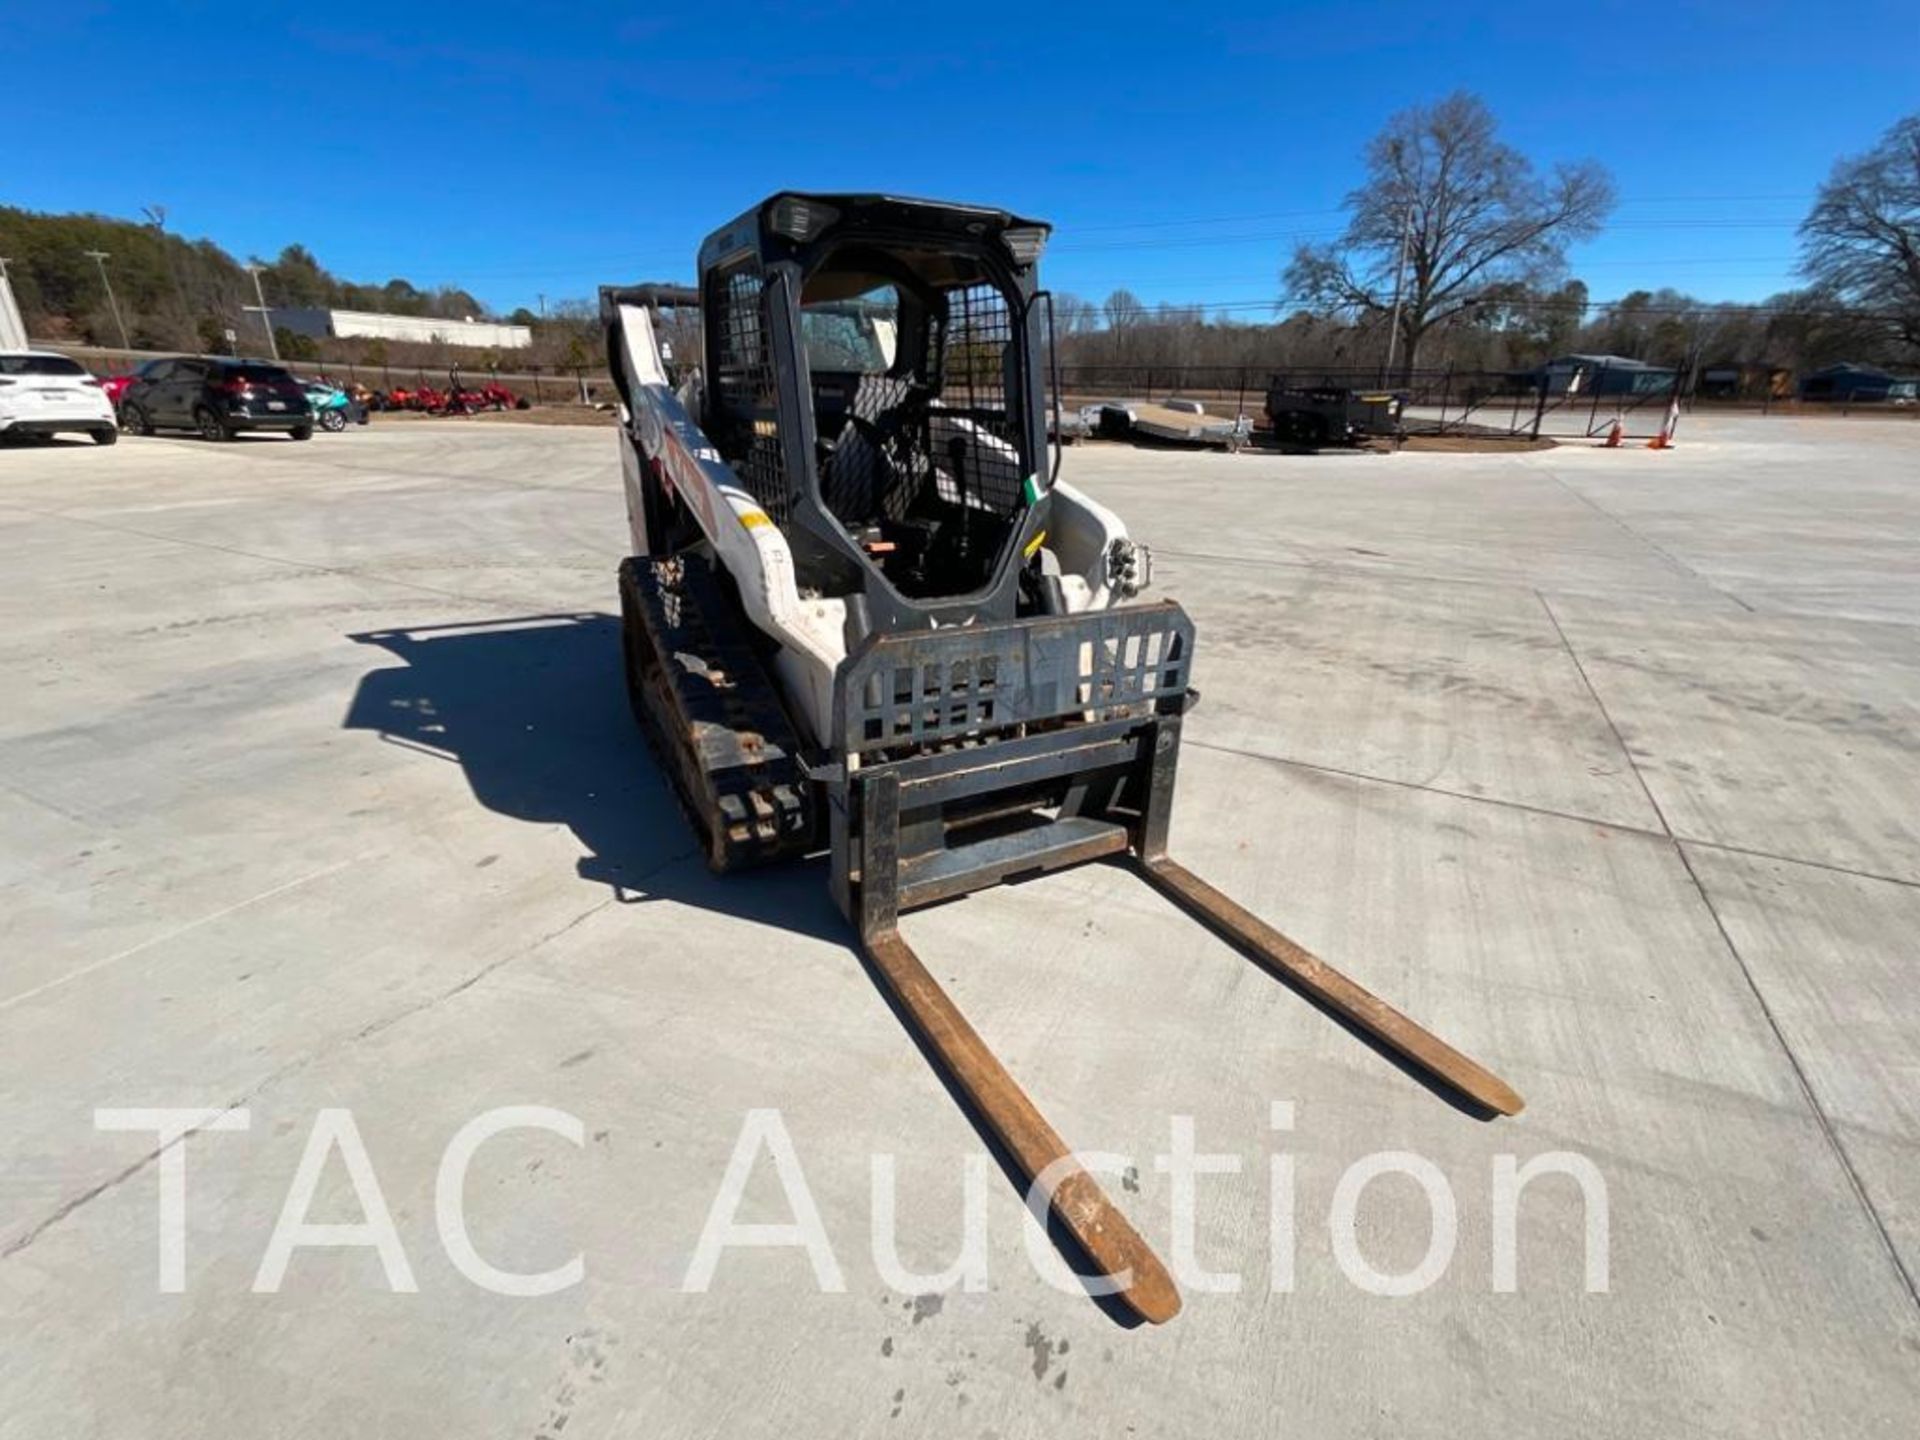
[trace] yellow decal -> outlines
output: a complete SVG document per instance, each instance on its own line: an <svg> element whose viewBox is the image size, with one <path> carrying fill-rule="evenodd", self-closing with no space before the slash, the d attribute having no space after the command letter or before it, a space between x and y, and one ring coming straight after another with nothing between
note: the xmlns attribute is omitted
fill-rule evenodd
<svg viewBox="0 0 1920 1440"><path fill-rule="evenodd" d="M738 519L744 528L753 529L765 526L769 526L773 523L765 512L757 509L740 512Z"/></svg>
<svg viewBox="0 0 1920 1440"><path fill-rule="evenodd" d="M1029 559L1041 548L1047 537L1046 530L1041 530L1034 537L1023 549L1023 559Z"/></svg>

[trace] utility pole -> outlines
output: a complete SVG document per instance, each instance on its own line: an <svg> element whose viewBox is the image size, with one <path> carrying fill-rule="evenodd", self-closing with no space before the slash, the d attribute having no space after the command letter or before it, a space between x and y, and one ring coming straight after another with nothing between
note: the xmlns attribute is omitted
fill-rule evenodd
<svg viewBox="0 0 1920 1440"><path fill-rule="evenodd" d="M278 363L277 343L275 338L269 310L265 305L260 276L263 267L257 264L250 264L245 267L252 277L258 303L255 307L241 307L244 309L257 311L261 318L266 334L270 358Z"/></svg>
<svg viewBox="0 0 1920 1440"><path fill-rule="evenodd" d="M105 289L110 308L121 338L123 350L131 350L130 340L109 280L104 261L110 257L110 252L91 250L83 252L95 260Z"/></svg>
<svg viewBox="0 0 1920 1440"><path fill-rule="evenodd" d="M167 270L181 308L182 315L191 322L193 318L179 272L175 265L166 230L167 208L160 204L151 204L141 207L161 249L163 262Z"/></svg>
<svg viewBox="0 0 1920 1440"><path fill-rule="evenodd" d="M1395 275L1394 294L1384 368L1381 382L1383 386L1390 382L1397 348L1398 330L1402 309L1404 278L1412 224L1412 207L1409 203L1404 215Z"/></svg>
<svg viewBox="0 0 1920 1440"><path fill-rule="evenodd" d="M543 320L546 316L546 296L541 292L538 296L539 312Z"/></svg>

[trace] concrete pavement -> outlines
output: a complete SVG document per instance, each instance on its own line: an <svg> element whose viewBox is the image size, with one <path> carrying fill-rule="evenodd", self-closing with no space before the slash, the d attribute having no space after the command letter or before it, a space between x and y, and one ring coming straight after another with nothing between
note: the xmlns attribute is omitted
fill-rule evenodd
<svg viewBox="0 0 1920 1440"><path fill-rule="evenodd" d="M624 526L606 432L429 424L223 447L176 439L0 452L0 925L0 1436L608 1436L1214 1434L1905 1436L1920 1398L1920 1001L1912 981L1920 895L1920 426L1877 421L1688 421L1676 450L1286 458L1076 448L1065 473L1125 515L1201 632L1174 848L1197 871L1514 1082L1528 1111L1492 1125L1456 1111L1116 871L1094 866L909 916L906 933L1053 1122L1074 1144L1127 1157L1109 1188L1164 1256L1172 1243L1171 1116L1240 1168L1198 1179L1195 1255L1243 1278L1158 1330L1128 1328L1034 1273L1015 1192L991 1163L983 1192L990 1288L916 1301L889 1285L874 1254L872 1155L894 1156L900 1260L935 1271L958 1249L963 1165L986 1150L867 980L814 867L721 883L705 874L624 710L610 611ZM395 1295L373 1250L298 1251L277 1294L251 1289L319 1113L351 1110L418 1290ZM822 1294L800 1249L728 1250L706 1294L681 1287L749 1111L779 1110L846 1288ZM436 1171L456 1130L496 1105L548 1105L580 1119L580 1143L529 1129L488 1140L465 1183L466 1226L492 1265L531 1273L583 1256L584 1280L541 1299L489 1294L455 1268L436 1224ZM156 1293L159 1172L153 1136L95 1130L97 1107L245 1107L250 1128L188 1138L185 1291ZM1347 1240L1380 1272L1410 1271L1428 1249L1433 1206L1404 1174L1368 1185L1344 1237L1327 1222L1343 1172L1394 1150L1423 1156L1447 1180L1459 1229L1451 1265L1416 1296L1366 1294L1337 1253ZM1519 1203L1517 1290L1495 1290L1499 1167L1554 1152L1586 1157L1609 1198L1608 1290L1584 1288L1588 1210L1571 1179L1536 1180ZM337 1153L319 1183L313 1218L348 1222L362 1209ZM740 1218L790 1218L771 1160L761 1157Z"/></svg>

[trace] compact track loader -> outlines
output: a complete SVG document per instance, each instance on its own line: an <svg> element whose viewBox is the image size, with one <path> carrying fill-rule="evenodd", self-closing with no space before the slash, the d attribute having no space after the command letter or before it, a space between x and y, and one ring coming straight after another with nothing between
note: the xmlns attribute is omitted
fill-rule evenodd
<svg viewBox="0 0 1920 1440"><path fill-rule="evenodd" d="M1193 624L1173 601L1131 604L1149 581L1149 556L1112 512L1060 480L1047 417L1051 306L1036 277L1049 226L998 210L885 196L780 193L713 233L699 249L697 289L656 284L602 290L601 303L621 412L620 443L633 552L619 571L627 681L634 707L715 870L728 871L828 850L832 890L882 985L1080 1246L1142 1318L1164 1322L1181 1304L1166 1270L1013 1080L899 933L899 914L1009 879L1116 856L1270 972L1489 1112L1515 1114L1521 1099L1497 1078L1307 952L1168 857L1167 840L1183 715L1192 705ZM696 314L698 360L685 354Z"/></svg>

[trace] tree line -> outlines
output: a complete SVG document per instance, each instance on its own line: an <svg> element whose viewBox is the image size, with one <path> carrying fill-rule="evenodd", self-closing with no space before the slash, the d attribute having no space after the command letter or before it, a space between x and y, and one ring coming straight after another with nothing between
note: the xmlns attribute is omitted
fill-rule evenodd
<svg viewBox="0 0 1920 1440"><path fill-rule="evenodd" d="M1274 319L1254 323L1196 306L1147 306L1123 288L1099 304L1064 294L1054 304L1062 362L1080 367L1376 370L1402 379L1416 369L1513 370L1571 351L1612 354L1668 366L1730 365L1802 372L1841 360L1897 367L1920 365L1920 114L1899 121L1868 152L1838 161L1800 229L1804 286L1754 304L1712 303L1667 287L1597 304L1566 264L1568 247L1599 234L1616 201L1612 179L1594 160L1557 165L1547 172L1498 138L1495 117L1479 98L1463 93L1395 114L1365 149L1363 182L1347 196L1348 225L1332 244L1299 246L1282 272Z"/></svg>
<svg viewBox="0 0 1920 1440"><path fill-rule="evenodd" d="M1803 373L1842 360L1899 367L1916 363L1888 341L1884 324L1812 290L1786 292L1753 304L1710 302L1670 288L1634 291L1613 302L1593 303L1584 282L1574 279L1546 291L1522 290L1495 294L1429 327L1417 356L1419 368L1429 371L1520 371L1572 352L1615 355L1667 367L1736 366ZM1258 382L1271 370L1386 372L1388 314L1330 315L1299 309L1277 321L1252 321L1191 306L1147 306L1123 289L1098 306L1069 294L1056 297L1056 335L1062 364L1078 370L1158 371L1163 385L1188 369L1246 371ZM1403 380L1413 367L1399 347L1392 372Z"/></svg>
<svg viewBox="0 0 1920 1440"><path fill-rule="evenodd" d="M1732 365L1802 372L1844 359L1896 368L1920 365L1920 114L1900 120L1868 151L1837 161L1800 229L1804 286L1753 304L1720 303L1664 288L1597 303L1567 265L1568 247L1599 234L1616 201L1612 177L1594 160L1541 167L1499 138L1495 118L1480 98L1463 92L1395 114L1364 149L1362 182L1347 196L1348 226L1331 244L1299 247L1281 272L1279 298L1259 320L1194 305L1148 305L1124 288L1098 303L1063 293L1053 301L1060 360L1071 367L1375 370L1401 378L1415 369L1514 370L1569 351L1607 353L1669 366ZM226 350L231 329L245 350L265 348L250 275L234 257L207 239L190 241L168 230L160 206L138 222L93 215L49 215L0 206L0 248L31 335L101 345L153 349ZM398 277L379 285L343 281L297 243L260 265L261 289L269 306L325 306L444 318L493 317L473 294L455 287L424 289ZM601 364L596 303L564 300L540 318L521 308L504 318L534 327L534 349L492 359L565 372ZM283 337L293 358L432 365L453 359L449 347ZM100 272L110 275L117 318Z"/></svg>
<svg viewBox="0 0 1920 1440"><path fill-rule="evenodd" d="M261 320L245 308L256 304L253 281L239 260L209 239L191 240L167 230L164 209L150 206L144 223L91 214L48 214L0 206L0 251L30 334L48 340L143 349L226 349L225 330L233 329L249 349L265 348ZM306 248L295 243L261 264L261 290L269 306L346 308L453 319L486 314L486 306L467 291L450 287L423 289L401 278L378 285L348 282L329 273Z"/></svg>

